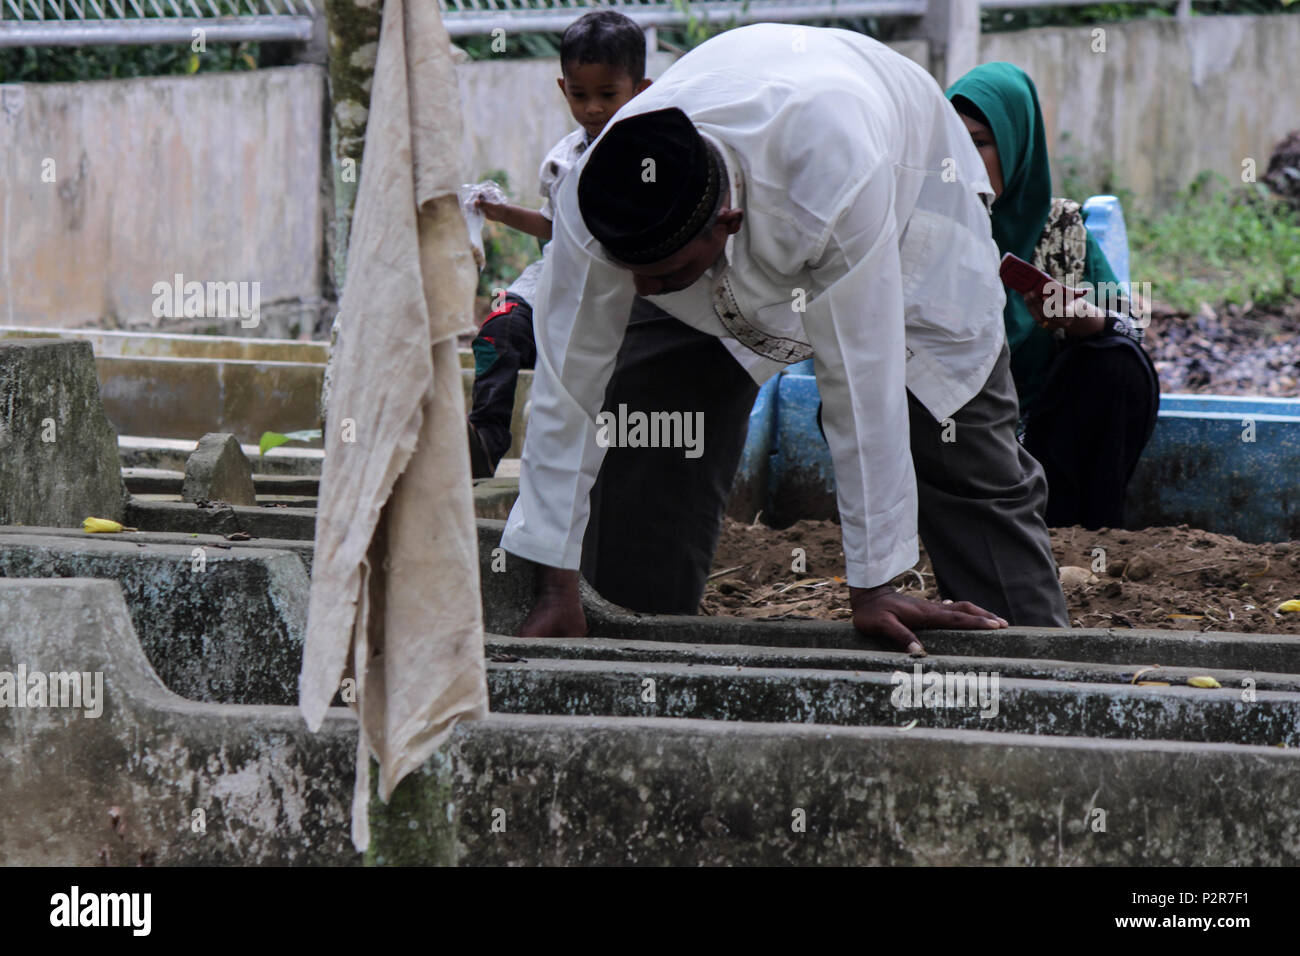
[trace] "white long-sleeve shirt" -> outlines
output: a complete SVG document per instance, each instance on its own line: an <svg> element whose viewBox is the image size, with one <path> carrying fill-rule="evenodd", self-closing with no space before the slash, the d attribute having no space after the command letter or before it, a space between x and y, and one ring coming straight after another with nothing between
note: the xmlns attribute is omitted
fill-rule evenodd
<svg viewBox="0 0 1300 956"><path fill-rule="evenodd" d="M565 135L548 151L539 168L539 193L544 202L539 211L546 220L554 220L554 201L557 187L590 144L591 139L584 129L578 128ZM535 289L544 265L547 243L543 248L543 256L530 263L506 289L506 293L512 293L532 304L535 297Z"/></svg>
<svg viewBox="0 0 1300 956"><path fill-rule="evenodd" d="M813 356L836 479L849 584L866 588L886 582L917 561L916 487L909 445L908 389L941 422L980 392L1003 346L1003 291L985 198L993 192L965 126L924 69L872 39L846 31L760 23L724 33L684 56L610 121L671 106L679 107L724 156L732 206L745 214L719 262L690 288L650 300L692 327L719 336L759 383L787 364ZM596 420L625 330L634 293L632 274L610 263L581 220L576 185L599 138L560 185L553 238L533 306L538 355L520 487L502 542L507 551L553 567L577 569L589 510L588 496L605 451L596 441Z"/></svg>

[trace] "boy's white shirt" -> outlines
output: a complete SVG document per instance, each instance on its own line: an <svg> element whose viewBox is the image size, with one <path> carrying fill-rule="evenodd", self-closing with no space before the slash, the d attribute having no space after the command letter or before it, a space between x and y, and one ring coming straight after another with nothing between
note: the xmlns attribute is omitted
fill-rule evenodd
<svg viewBox="0 0 1300 956"><path fill-rule="evenodd" d="M584 129L580 127L561 138L546 155L539 168L539 193L544 201L539 213L549 220L554 220L554 202L556 189L581 156L592 141ZM534 300L536 286L541 274L547 246L543 246L541 258L532 261L507 288L506 292L514 294L531 304Z"/></svg>
<svg viewBox="0 0 1300 956"><path fill-rule="evenodd" d="M868 588L888 581L918 560L916 487L909 442L908 389L941 424L981 390L1004 344L1003 293L986 201L992 190L968 132L933 79L922 68L872 39L847 31L759 23L724 33L682 58L610 121L675 105L723 152L734 206L745 211L741 229L728 240L723 258L691 288L650 300L687 324L717 336L759 383L811 350L823 403L823 421L834 465L849 585ZM557 568L578 569L591 489L605 450L597 444L595 423L625 330L634 293L632 274L611 264L582 221L575 190L590 147L559 187L554 232L533 302L537 360L518 497L501 543L511 553Z"/></svg>

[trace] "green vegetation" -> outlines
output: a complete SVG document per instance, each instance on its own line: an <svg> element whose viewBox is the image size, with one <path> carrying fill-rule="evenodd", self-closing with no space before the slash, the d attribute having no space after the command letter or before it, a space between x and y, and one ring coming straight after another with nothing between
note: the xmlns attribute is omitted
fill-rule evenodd
<svg viewBox="0 0 1300 956"><path fill-rule="evenodd" d="M1047 26L1078 26L1138 19L1168 18L1175 15L1178 0L1160 0L1153 3L1099 3L1080 6L1048 6L1018 10L986 10L981 12L981 32L1002 32ZM1193 15L1300 13L1300 0L1193 0Z"/></svg>
<svg viewBox="0 0 1300 956"><path fill-rule="evenodd" d="M321 439L323 433L321 429L310 429L285 433L281 433L270 431L264 432L259 441L259 456L263 456L270 450L292 441L308 442Z"/></svg>
<svg viewBox="0 0 1300 956"><path fill-rule="evenodd" d="M1261 184L1233 185L1217 174L1204 173L1165 207L1148 213L1126 201L1126 218L1130 243L1131 273L1135 280L1150 281L1155 298L1184 311L1194 312L1201 303L1270 306L1300 296L1300 215Z"/></svg>
<svg viewBox="0 0 1300 956"><path fill-rule="evenodd" d="M205 53L192 52L189 44L166 46L36 47L8 48L0 49L0 82L9 83L31 82L68 82L216 72L254 70L258 67L259 45L253 41L236 44L209 44Z"/></svg>

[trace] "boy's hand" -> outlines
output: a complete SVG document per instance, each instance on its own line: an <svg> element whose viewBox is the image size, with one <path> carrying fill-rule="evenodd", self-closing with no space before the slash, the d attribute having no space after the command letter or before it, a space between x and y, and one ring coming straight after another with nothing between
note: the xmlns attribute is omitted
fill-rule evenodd
<svg viewBox="0 0 1300 956"><path fill-rule="evenodd" d="M1000 629L1009 626L1007 621L969 602L938 604L899 593L888 584L869 589L850 587L850 601L853 612L852 623L857 630L867 636L883 638L910 654L924 656L925 650L912 631L936 628L969 629Z"/></svg>
<svg viewBox="0 0 1300 956"><path fill-rule="evenodd" d="M480 195L474 202L474 206L478 210L489 220L501 222L510 204L492 202L488 201L484 196Z"/></svg>
<svg viewBox="0 0 1300 956"><path fill-rule="evenodd" d="M587 627L578 590L578 571L541 566L540 570L536 603L520 629L519 637L586 637Z"/></svg>

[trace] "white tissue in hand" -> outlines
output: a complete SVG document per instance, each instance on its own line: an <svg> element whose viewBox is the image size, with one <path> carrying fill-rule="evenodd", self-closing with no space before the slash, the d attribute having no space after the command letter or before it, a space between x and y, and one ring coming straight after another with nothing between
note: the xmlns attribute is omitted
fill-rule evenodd
<svg viewBox="0 0 1300 956"><path fill-rule="evenodd" d="M486 261L482 238L482 231L485 219L482 213L475 205L480 199L493 203L506 203L508 198L500 185L493 180L486 180L476 184L464 184L459 188L458 193L477 267L482 271Z"/></svg>

